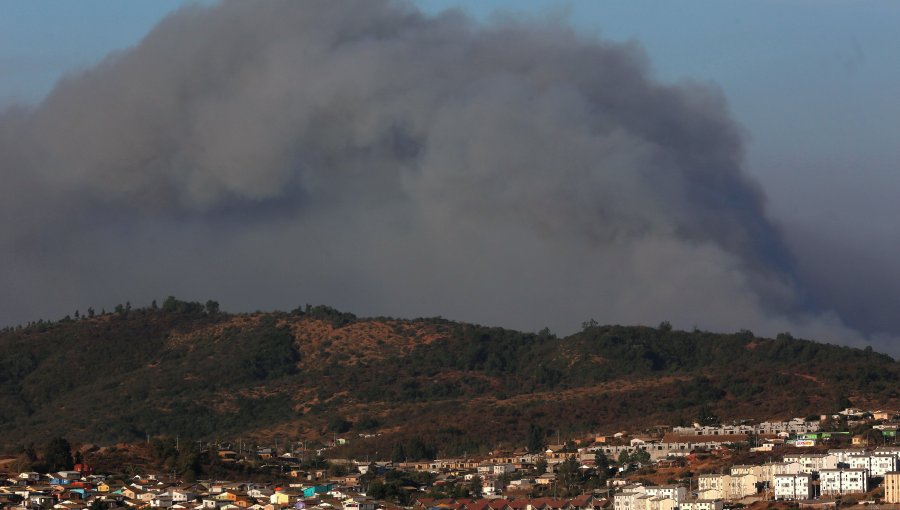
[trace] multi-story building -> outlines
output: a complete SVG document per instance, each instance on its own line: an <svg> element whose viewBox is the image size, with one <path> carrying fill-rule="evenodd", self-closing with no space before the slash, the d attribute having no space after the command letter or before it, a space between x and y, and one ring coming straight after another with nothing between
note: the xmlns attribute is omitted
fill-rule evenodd
<svg viewBox="0 0 900 510"><path fill-rule="evenodd" d="M687 496L687 490L684 486L676 485L652 486L642 486L637 485L624 487L621 492L615 494L613 500L613 510L674 510Z"/></svg>
<svg viewBox="0 0 900 510"><path fill-rule="evenodd" d="M757 493L756 485L759 479L755 474L732 475L716 474L707 474L698 476L698 489L703 499L711 499L738 500Z"/></svg>
<svg viewBox="0 0 900 510"><path fill-rule="evenodd" d="M763 475L764 470L763 466L757 465L735 465L731 467L730 472L731 476L738 476L751 474L759 477Z"/></svg>
<svg viewBox="0 0 900 510"><path fill-rule="evenodd" d="M757 487L758 477L754 474L746 474L744 475L732 475L730 481L728 499L737 500L757 494Z"/></svg>
<svg viewBox="0 0 900 510"><path fill-rule="evenodd" d="M696 500L683 501L679 506L680 510L723 510L723 500L698 499Z"/></svg>
<svg viewBox="0 0 900 510"><path fill-rule="evenodd" d="M813 492L812 477L810 474L801 474L778 474L774 475L774 493L775 499L790 500L803 500L810 499L814 496Z"/></svg>
<svg viewBox="0 0 900 510"><path fill-rule="evenodd" d="M858 493L865 493L868 489L868 471L864 469L855 469L843 468L841 469L824 469L819 472L820 480L819 479L821 495L828 496Z"/></svg>
<svg viewBox="0 0 900 510"><path fill-rule="evenodd" d="M811 474L826 469L834 469L838 467L838 457L829 452L829 454L819 454L807 453L789 454L784 456L784 462L788 463L795 462L799 464L801 473Z"/></svg>
<svg viewBox="0 0 900 510"><path fill-rule="evenodd" d="M704 499L726 499L726 495L730 490L730 475L718 474L703 474L698 477L698 491L702 493Z"/></svg>
<svg viewBox="0 0 900 510"><path fill-rule="evenodd" d="M843 467L847 467L849 464L849 457L852 455L866 454L866 450L862 448L854 448L852 449L829 449L828 454L835 457L837 464L834 468Z"/></svg>
<svg viewBox="0 0 900 510"><path fill-rule="evenodd" d="M637 498L646 496L639 486L625 486L621 491L616 493L613 498L613 510L636 510L637 504L636 502Z"/></svg>
<svg viewBox="0 0 900 510"><path fill-rule="evenodd" d="M900 503L900 472L889 472L884 475L884 501L887 503Z"/></svg>
<svg viewBox="0 0 900 510"><path fill-rule="evenodd" d="M678 485L663 485L661 486L648 486L644 487L644 492L648 495L654 497L659 497L672 499L677 502L680 502L686 499L687 494L687 490L684 486Z"/></svg>
<svg viewBox="0 0 900 510"><path fill-rule="evenodd" d="M882 451L883 452L874 452L852 453L842 456L845 460L836 467L848 467L854 469L867 469L870 477L883 477L885 473L889 472L896 471L898 467L898 458L896 454Z"/></svg>

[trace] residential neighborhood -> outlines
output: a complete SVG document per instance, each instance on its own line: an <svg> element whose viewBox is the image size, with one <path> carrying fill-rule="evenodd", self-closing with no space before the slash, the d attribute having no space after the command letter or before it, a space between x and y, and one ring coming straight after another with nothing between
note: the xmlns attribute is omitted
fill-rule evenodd
<svg viewBox="0 0 900 510"><path fill-rule="evenodd" d="M138 473L126 476L95 472L84 460L68 470L10 472L0 482L0 508L7 510L105 510L111 508L185 510L260 510L315 509L368 510L396 508L467 510L718 510L762 502L859 502L900 504L900 447L894 444L898 412L846 409L838 414L773 422L650 427L643 431L597 434L543 447L539 450L493 451L479 457L381 461L338 458L330 454L335 447L353 441L352 437L334 438L333 444L315 451L318 464L304 463L293 447L230 445L207 445L217 462L225 466L253 465L278 468L279 475L266 481L207 480L185 481L175 473ZM737 461L755 458L766 460L758 463ZM863 428L864 434L849 433Z"/></svg>

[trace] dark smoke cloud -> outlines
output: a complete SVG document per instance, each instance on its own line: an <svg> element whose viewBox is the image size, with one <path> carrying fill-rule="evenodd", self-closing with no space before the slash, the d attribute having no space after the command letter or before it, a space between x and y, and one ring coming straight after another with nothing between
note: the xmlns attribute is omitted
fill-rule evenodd
<svg viewBox="0 0 900 510"><path fill-rule="evenodd" d="M428 18L409 5L386 1L322 2L238 2L185 8L164 20L137 46L65 79L34 109L12 109L0 114L0 169L6 192L0 210L6 220L0 239L0 274L9 290L0 302L3 321L9 323L129 300L141 303L170 294L197 299L215 297L231 310L288 308L307 302L323 302L364 314L437 315L526 329L546 326L567 333L592 316L601 322L654 324L668 319L678 326L733 331L744 327L769 336L781 331L848 344L864 340L832 313L814 308L796 283L796 272L776 227L766 218L761 190L742 171L742 137L717 89L697 84L666 85L654 81L639 47L583 38L561 24L506 20L480 27L454 11Z"/></svg>

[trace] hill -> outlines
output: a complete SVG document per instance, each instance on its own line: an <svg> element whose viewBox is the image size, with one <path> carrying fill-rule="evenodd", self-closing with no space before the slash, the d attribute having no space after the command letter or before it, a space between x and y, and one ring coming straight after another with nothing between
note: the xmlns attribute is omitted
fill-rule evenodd
<svg viewBox="0 0 900 510"><path fill-rule="evenodd" d="M783 418L832 411L844 404L899 407L900 366L891 357L873 352L795 339L786 334L774 339L759 338L747 331L731 334L675 331L663 324L660 328L586 325L581 332L561 339L549 332L528 333L432 318L415 319L361 318L320 305L287 312L223 314L211 301L207 306L170 299L160 307L122 308L113 313L5 329L0 338L0 450L15 451L32 441L40 443L60 434L72 441L107 444L176 435L184 439L318 440L340 433L354 438L347 450L388 456L393 443L414 441L417 456L452 455L523 443L531 424L563 437L590 432L693 421L699 414L713 414L725 420L744 418Z"/></svg>

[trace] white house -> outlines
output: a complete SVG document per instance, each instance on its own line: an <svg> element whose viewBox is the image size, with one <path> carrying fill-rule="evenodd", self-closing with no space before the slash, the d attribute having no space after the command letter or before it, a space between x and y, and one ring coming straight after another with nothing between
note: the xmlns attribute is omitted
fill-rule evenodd
<svg viewBox="0 0 900 510"><path fill-rule="evenodd" d="M175 489L171 489L167 492L170 495L173 502L182 502L193 501L197 498L197 494L190 491L184 490Z"/></svg>
<svg viewBox="0 0 900 510"><path fill-rule="evenodd" d="M507 473L511 473L515 471L515 465L508 463L503 463L501 464L497 464L493 465L493 473L496 475L502 475Z"/></svg>
<svg viewBox="0 0 900 510"><path fill-rule="evenodd" d="M375 505L374 501L361 498L347 498L342 503L343 510L375 510Z"/></svg>

